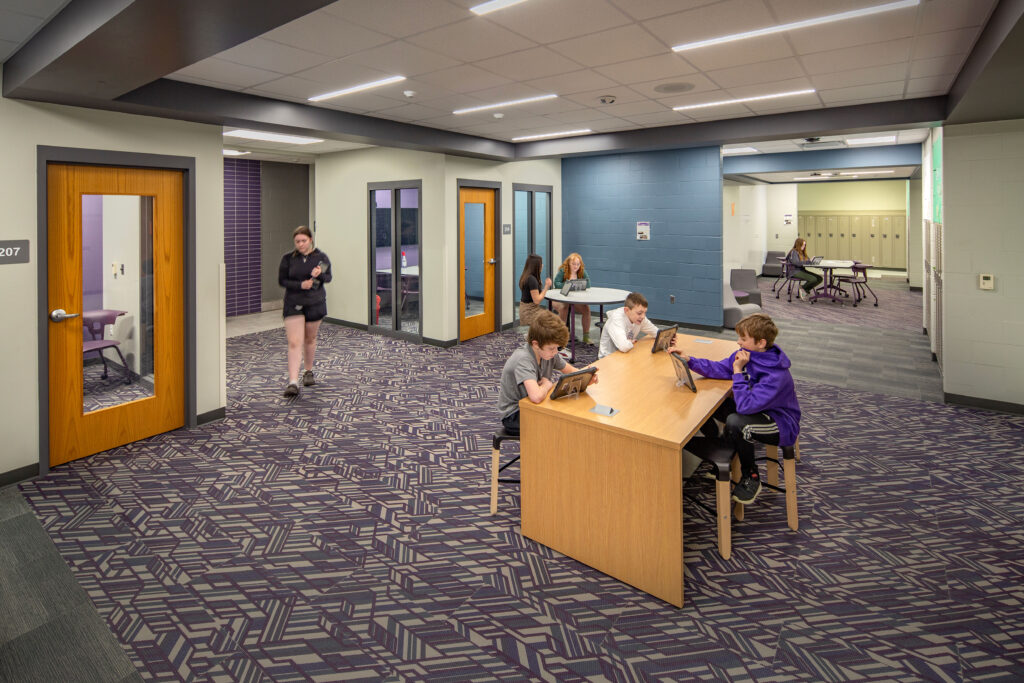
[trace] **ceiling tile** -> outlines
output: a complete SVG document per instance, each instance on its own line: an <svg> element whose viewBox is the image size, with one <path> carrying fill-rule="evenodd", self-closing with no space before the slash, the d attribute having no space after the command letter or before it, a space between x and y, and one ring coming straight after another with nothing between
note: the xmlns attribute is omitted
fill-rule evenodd
<svg viewBox="0 0 1024 683"><path fill-rule="evenodd" d="M484 104L527 98L548 94L521 83L511 82L507 84L479 91L472 93L472 97L479 100ZM529 107L542 103L528 103L520 106Z"/></svg>
<svg viewBox="0 0 1024 683"><path fill-rule="evenodd" d="M0 63L6 60L9 56L13 54L16 49L19 45L19 42L0 40Z"/></svg>
<svg viewBox="0 0 1024 683"><path fill-rule="evenodd" d="M983 26L987 20L995 4L995 0L930 0L920 5L921 18L919 32L924 34L976 26Z"/></svg>
<svg viewBox="0 0 1024 683"><path fill-rule="evenodd" d="M699 93L719 89L718 85L705 76L699 73L695 73L678 79L671 79L670 81L660 80L634 84L630 88L644 96L653 99L663 100L675 98L681 95ZM669 94L658 92L655 88L666 83L689 83L694 87L684 93Z"/></svg>
<svg viewBox="0 0 1024 683"><path fill-rule="evenodd" d="M598 89L605 89L618 86L616 82L592 70L587 69L564 74L531 80L527 80L526 84L539 90L564 95Z"/></svg>
<svg viewBox="0 0 1024 683"><path fill-rule="evenodd" d="M457 66L460 62L445 56L402 41L398 41L359 52L343 59L343 61L373 68L391 74L410 76L416 76L429 72Z"/></svg>
<svg viewBox="0 0 1024 683"><path fill-rule="evenodd" d="M641 126L656 126L678 124L684 121L679 112L668 110L657 113L643 114L624 117L631 122Z"/></svg>
<svg viewBox="0 0 1024 683"><path fill-rule="evenodd" d="M686 51L678 54L703 71L707 71L727 68L790 57L794 54L786 40L779 34Z"/></svg>
<svg viewBox="0 0 1024 683"><path fill-rule="evenodd" d="M0 9L0 40L17 43L21 43L34 33L36 29L43 24L43 19L39 17Z"/></svg>
<svg viewBox="0 0 1024 683"><path fill-rule="evenodd" d="M5 0L2 2L4 9L23 14L39 18L47 19L54 15L68 3L68 0Z"/></svg>
<svg viewBox="0 0 1024 683"><path fill-rule="evenodd" d="M551 48L567 57L587 66L598 66L665 53L666 47L637 25L631 25L552 44Z"/></svg>
<svg viewBox="0 0 1024 683"><path fill-rule="evenodd" d="M167 76L168 80L173 80L226 90L233 91L243 91L243 87L226 83L175 73Z"/></svg>
<svg viewBox="0 0 1024 683"><path fill-rule="evenodd" d="M453 95L432 98L421 103L448 113L455 110L486 104L477 98L461 94L451 94Z"/></svg>
<svg viewBox="0 0 1024 683"><path fill-rule="evenodd" d="M726 89L731 96L739 98L750 97L809 89L811 85L807 78L799 78L782 81L765 82ZM768 100L761 100L768 106L785 106L785 103L794 102L819 102L816 93L809 93L804 95L790 96Z"/></svg>
<svg viewBox="0 0 1024 683"><path fill-rule="evenodd" d="M466 64L419 76L417 80L438 85L457 93L466 93L491 88L512 82L508 78L486 71L475 66Z"/></svg>
<svg viewBox="0 0 1024 683"><path fill-rule="evenodd" d="M892 101L904 99L902 93L900 94L896 94L884 96L869 97L861 99L851 100L846 100L838 102L829 102L826 104L830 107L840 107L853 106L863 104L875 104L881 102Z"/></svg>
<svg viewBox="0 0 1024 683"><path fill-rule="evenodd" d="M503 28L487 21L481 16L422 33L408 39L420 46L465 62L473 62L534 47L534 43Z"/></svg>
<svg viewBox="0 0 1024 683"><path fill-rule="evenodd" d="M632 23L631 19L605 0L559 0L555 2L526 2L486 16L489 20L539 43L547 44Z"/></svg>
<svg viewBox="0 0 1024 683"><path fill-rule="evenodd" d="M399 83L399 88L381 90L380 95L387 97L393 97L397 100L407 103L417 103L424 104L440 98L449 98L456 94L446 88L422 80L418 78L410 78ZM405 90L410 90L416 93L413 99L407 98L402 94Z"/></svg>
<svg viewBox="0 0 1024 683"><path fill-rule="evenodd" d="M885 0L766 0L777 19L777 23L788 23L840 13L877 5L884 4ZM913 15L913 9L908 11Z"/></svg>
<svg viewBox="0 0 1024 683"><path fill-rule="evenodd" d="M606 95L611 95L615 97L617 103L622 104L639 101L646 98L638 92L624 86L619 86L606 90L597 90L569 95L566 98L585 106L604 106L599 102L599 98Z"/></svg>
<svg viewBox="0 0 1024 683"><path fill-rule="evenodd" d="M722 90L713 90L709 91L684 93L678 95L668 96L661 99L663 103L670 107L692 105L731 99L734 97L726 91Z"/></svg>
<svg viewBox="0 0 1024 683"><path fill-rule="evenodd" d="M634 19L639 20L649 19L682 11L696 8L701 6L713 4L720 0L610 0L619 8Z"/></svg>
<svg viewBox="0 0 1024 683"><path fill-rule="evenodd" d="M314 103L309 103L315 106L333 109L338 109L348 111L373 112L396 107L396 102L391 99L382 97L372 91L364 91Z"/></svg>
<svg viewBox="0 0 1024 683"><path fill-rule="evenodd" d="M331 61L330 57L268 40L264 38L255 38L230 49L217 54L217 58L252 67L284 74L292 74Z"/></svg>
<svg viewBox="0 0 1024 683"><path fill-rule="evenodd" d="M674 53L669 52L649 57L616 63L598 67L596 71L620 83L626 84L649 81L659 79L669 79L697 72L695 68L686 61Z"/></svg>
<svg viewBox="0 0 1024 683"><path fill-rule="evenodd" d="M626 103L617 103L613 105L605 107L601 109L610 115L622 118L630 118L634 116L646 114L671 112L671 108L664 104L653 100L641 100L641 101Z"/></svg>
<svg viewBox="0 0 1024 683"><path fill-rule="evenodd" d="M726 118L733 118L739 116L751 116L750 110L742 104L730 104L709 108L683 111L677 113L684 117L684 121L690 119L697 121L716 120Z"/></svg>
<svg viewBox="0 0 1024 683"><path fill-rule="evenodd" d="M877 97L879 100L884 97L901 96L904 88L904 82L900 80L895 82L835 89L821 91L817 93L826 104L851 101L870 101Z"/></svg>
<svg viewBox="0 0 1024 683"><path fill-rule="evenodd" d="M799 57L810 75L878 66L908 61L912 42L909 38L875 44L816 53Z"/></svg>
<svg viewBox="0 0 1024 683"><path fill-rule="evenodd" d="M476 66L509 78L521 81L534 79L566 73L579 70L581 65L560 55L545 47L537 47L523 51L504 55L494 58L476 62Z"/></svg>
<svg viewBox="0 0 1024 683"><path fill-rule="evenodd" d="M832 23L789 32L785 34L798 54L805 54L875 43L910 37L914 35L916 12L911 8L851 20Z"/></svg>
<svg viewBox="0 0 1024 683"><path fill-rule="evenodd" d="M815 75L810 77L811 83L818 89L834 89L900 80L906 76L907 67L906 63L898 63L889 65L824 74Z"/></svg>
<svg viewBox="0 0 1024 683"><path fill-rule="evenodd" d="M325 91L324 84L291 76L285 77L263 83L246 91L251 93L273 97L282 97L304 101Z"/></svg>
<svg viewBox="0 0 1024 683"><path fill-rule="evenodd" d="M966 54L971 51L982 29L976 27L918 36L914 42L913 49L913 58L918 59L924 59L952 54Z"/></svg>
<svg viewBox="0 0 1024 683"><path fill-rule="evenodd" d="M794 58L786 58L786 59L767 61L744 66L706 72L707 76L718 85L723 88L731 88L758 83L763 83L803 77L804 73L802 65Z"/></svg>
<svg viewBox="0 0 1024 683"><path fill-rule="evenodd" d="M768 115L799 111L805 111L824 108L824 106L819 99L812 95L785 99L786 104L781 104L784 100L777 100L746 103L746 106L757 115Z"/></svg>
<svg viewBox="0 0 1024 683"><path fill-rule="evenodd" d="M947 74L953 74L958 73L967 55L963 54L959 55L950 55L928 59L920 60L915 60L911 63L910 78L917 78Z"/></svg>
<svg viewBox="0 0 1024 683"><path fill-rule="evenodd" d="M356 25L323 11L317 11L290 22L261 36L279 43L338 58L391 41L391 37Z"/></svg>
<svg viewBox="0 0 1024 683"><path fill-rule="evenodd" d="M939 75L917 78L913 78L907 81L907 95L915 97L930 96L936 94L946 94L951 86L956 75L952 74Z"/></svg>
<svg viewBox="0 0 1024 683"><path fill-rule="evenodd" d="M331 14L346 21L358 24L390 36L403 37L469 18L474 16L469 12L443 0L374 0L370 2L363 0L340 0L318 11Z"/></svg>
<svg viewBox="0 0 1024 683"><path fill-rule="evenodd" d="M616 118L593 108L586 108L579 110L561 113L552 114L547 117L553 120L564 123L581 124L587 124L612 118Z"/></svg>
<svg viewBox="0 0 1024 683"><path fill-rule="evenodd" d="M643 22L643 25L668 46L708 39L766 27L777 23L771 15L762 0L725 0L708 5Z"/></svg>
<svg viewBox="0 0 1024 683"><path fill-rule="evenodd" d="M393 75L379 70L342 60L335 60L295 74L302 79L315 81L324 84L324 92L340 89L384 78Z"/></svg>
<svg viewBox="0 0 1024 683"><path fill-rule="evenodd" d="M448 113L445 111L419 104L408 104L387 109L383 109L375 113L375 115L390 119L412 122L417 122L429 119L435 119Z"/></svg>
<svg viewBox="0 0 1024 683"><path fill-rule="evenodd" d="M199 78L204 80L242 88L250 87L262 83L280 78L282 74L246 66L214 57L210 57L178 71L174 75Z"/></svg>

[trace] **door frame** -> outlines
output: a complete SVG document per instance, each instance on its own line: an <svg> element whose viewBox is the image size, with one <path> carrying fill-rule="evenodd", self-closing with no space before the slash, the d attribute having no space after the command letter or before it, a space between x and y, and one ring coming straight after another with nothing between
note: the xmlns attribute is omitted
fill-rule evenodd
<svg viewBox="0 0 1024 683"><path fill-rule="evenodd" d="M541 192L549 195L547 218L548 222L547 239L550 255L544 265L553 280L557 267L561 262L555 262L554 253L553 234L554 230L553 221L554 186L517 183L513 183L513 209L512 232L513 258L513 271L515 267L515 233L516 229L515 202L515 192L523 191L529 193L529 204L527 212L527 220L528 244L534 243L536 210L535 201L535 194ZM512 301L513 311L515 311L516 293L518 289L518 283L513 280L512 293ZM534 253L533 244L527 252ZM512 324L515 325L516 315L514 312ZM513 272L513 277L514 279L517 273Z"/></svg>
<svg viewBox="0 0 1024 683"><path fill-rule="evenodd" d="M184 314L185 428L191 428L198 424L197 406L196 353L197 348L196 331L196 165L194 157L46 146L39 145L37 149L37 288L39 416L39 476L44 476L50 471L49 434L49 409L48 232L47 169L49 163L76 165L123 167L183 171L183 250ZM211 420L222 416L222 409L209 416Z"/></svg>
<svg viewBox="0 0 1024 683"><path fill-rule="evenodd" d="M501 205L502 183L498 181L475 180L458 178L456 182L455 205L456 210L455 231L454 238L457 250L455 265L457 272L457 287L454 293L456 301L453 307L457 312L455 343L461 343L461 324L464 316L459 307L458 297L464 285L464 274L459 267L463 258L460 234L462 217L460 201L461 189L487 189L494 190L495 207L494 212L494 224L495 272L495 299L494 326L496 332L501 330L502 310L501 304L502 268L503 262L501 244L502 237L501 220Z"/></svg>
<svg viewBox="0 0 1024 683"><path fill-rule="evenodd" d="M424 198L422 184L422 179L411 180L368 183L365 198L367 208L368 268L367 324L366 329L372 333L419 343L423 342L423 304L424 298L423 273L423 208ZM375 191L387 190L392 192L392 202L391 222L393 258L399 246L394 240L400 217L395 209L394 192L403 189L415 189L419 191L419 209L417 215L417 244L419 249L420 269L418 314L419 318L419 334L398 330L386 329L372 322L375 316L374 295L376 288L376 280L375 247L373 241L374 217L370 210L370 194ZM391 313L394 317L394 305ZM395 290L394 283L391 289Z"/></svg>

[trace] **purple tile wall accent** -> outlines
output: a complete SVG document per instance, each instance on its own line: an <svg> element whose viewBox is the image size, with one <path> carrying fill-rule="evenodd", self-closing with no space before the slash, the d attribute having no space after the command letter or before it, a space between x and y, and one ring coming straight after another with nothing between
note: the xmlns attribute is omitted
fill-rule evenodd
<svg viewBox="0 0 1024 683"><path fill-rule="evenodd" d="M259 161L224 158L224 193L226 288L226 316L234 316L261 311L261 166Z"/></svg>

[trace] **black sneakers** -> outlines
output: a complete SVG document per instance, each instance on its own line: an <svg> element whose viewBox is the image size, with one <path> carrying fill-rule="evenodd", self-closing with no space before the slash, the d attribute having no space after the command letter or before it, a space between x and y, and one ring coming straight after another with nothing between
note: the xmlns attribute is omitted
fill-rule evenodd
<svg viewBox="0 0 1024 683"><path fill-rule="evenodd" d="M743 476L740 480L733 488L732 499L737 502L744 505L752 503L761 491L762 486L759 478L754 478L750 476Z"/></svg>
<svg viewBox="0 0 1024 683"><path fill-rule="evenodd" d="M283 393L283 397L295 397L299 395L299 386L295 383L289 383L286 387Z"/></svg>
<svg viewBox="0 0 1024 683"><path fill-rule="evenodd" d="M306 370L303 375L302 380L303 386L309 387L310 386L314 386L316 383L313 372L312 370Z"/></svg>

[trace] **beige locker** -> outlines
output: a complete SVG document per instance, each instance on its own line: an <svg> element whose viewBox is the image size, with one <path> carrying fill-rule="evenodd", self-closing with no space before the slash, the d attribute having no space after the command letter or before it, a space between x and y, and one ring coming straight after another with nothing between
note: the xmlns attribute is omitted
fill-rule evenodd
<svg viewBox="0 0 1024 683"><path fill-rule="evenodd" d="M869 216L869 226L866 232L865 245L868 258L867 262L874 266L881 266L881 244L881 216Z"/></svg>
<svg viewBox="0 0 1024 683"><path fill-rule="evenodd" d="M824 251L825 258L830 259L834 259L838 258L839 246L838 216L829 216L827 219L827 247Z"/></svg>
<svg viewBox="0 0 1024 683"><path fill-rule="evenodd" d="M863 243L863 237L865 230L865 224L869 221L863 216L852 216L850 223L850 259L865 262L867 261L864 254Z"/></svg>
<svg viewBox="0 0 1024 683"><path fill-rule="evenodd" d="M886 268L892 267L893 263L893 216L883 216L881 221L880 248L880 266Z"/></svg>
<svg viewBox="0 0 1024 683"><path fill-rule="evenodd" d="M808 256L823 255L826 247L827 235L827 216L817 216L815 221L814 232L814 252L808 251Z"/></svg>
<svg viewBox="0 0 1024 683"><path fill-rule="evenodd" d="M906 218L905 216L894 217L893 226L893 267L903 269L907 269L907 241Z"/></svg>
<svg viewBox="0 0 1024 683"><path fill-rule="evenodd" d="M807 243L805 248L808 254L812 253L815 245L816 223L816 216L806 216L805 233L801 235Z"/></svg>
<svg viewBox="0 0 1024 683"><path fill-rule="evenodd" d="M798 215L798 224L797 228L796 237L804 237L805 231L806 217L802 215ZM787 253L788 251L789 245L785 245L787 246Z"/></svg>
<svg viewBox="0 0 1024 683"><path fill-rule="evenodd" d="M850 260L851 247L850 244L850 232L851 216L840 216L838 219L838 258L841 260Z"/></svg>

